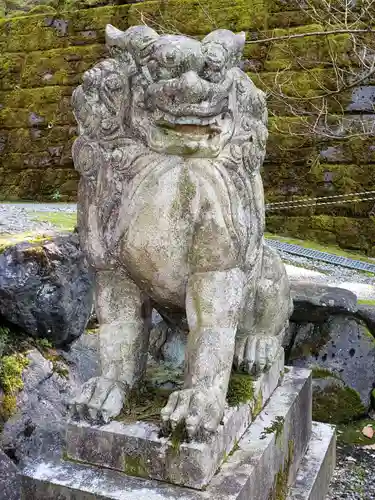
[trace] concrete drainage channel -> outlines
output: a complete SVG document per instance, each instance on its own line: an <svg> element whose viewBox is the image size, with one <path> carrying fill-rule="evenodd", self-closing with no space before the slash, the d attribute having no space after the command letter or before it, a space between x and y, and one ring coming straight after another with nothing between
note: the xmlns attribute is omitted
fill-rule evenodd
<svg viewBox="0 0 375 500"><path fill-rule="evenodd" d="M370 272L375 274L375 264L350 259L332 254L298 246L298 245L281 242L276 240L267 238L266 240L268 245L274 248L291 254L325 262L332 264L357 270Z"/></svg>

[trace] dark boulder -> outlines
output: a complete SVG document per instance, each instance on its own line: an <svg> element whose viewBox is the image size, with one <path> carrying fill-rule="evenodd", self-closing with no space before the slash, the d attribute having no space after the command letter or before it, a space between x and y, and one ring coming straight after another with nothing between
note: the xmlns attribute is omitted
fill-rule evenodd
<svg viewBox="0 0 375 500"><path fill-rule="evenodd" d="M58 236L40 243L23 242L7 249L0 256L0 313L4 319L20 328L29 335L36 338L45 338L58 346L71 342L83 333L92 309L92 279L79 246L77 235Z"/></svg>
<svg viewBox="0 0 375 500"><path fill-rule="evenodd" d="M358 308L356 295L350 291L345 289L334 287L325 286L320 284L309 282L291 282L291 292L294 305L294 310L290 321L297 322L323 322L332 314L345 313L352 314L356 312Z"/></svg>
<svg viewBox="0 0 375 500"><path fill-rule="evenodd" d="M371 392L375 385L375 340L370 327L374 319L367 307L357 305L357 296L348 290L306 282L292 284L294 311L284 345L288 364L312 369L313 379L314 411L316 419L336 423L345 422L358 418L367 412L371 405Z"/></svg>

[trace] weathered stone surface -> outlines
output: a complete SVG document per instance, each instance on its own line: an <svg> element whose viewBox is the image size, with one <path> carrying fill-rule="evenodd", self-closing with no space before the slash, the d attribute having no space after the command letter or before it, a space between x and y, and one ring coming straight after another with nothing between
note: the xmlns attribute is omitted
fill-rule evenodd
<svg viewBox="0 0 375 500"><path fill-rule="evenodd" d="M274 393L269 403L248 430L238 444L237 448L214 477L205 491L201 491L169 485L164 482L130 477L116 471L68 462L55 463L50 461L37 460L29 463L23 471L23 500L47 500L57 497L62 500L105 500L165 500L204 500L239 500L243 498L253 498L259 500L267 500L277 493L275 489L278 482L282 492L286 494L288 486L294 483L298 468L309 442L311 431L311 386L310 371L292 368L285 375L283 383Z"/></svg>
<svg viewBox="0 0 375 500"><path fill-rule="evenodd" d="M4 251L0 256L0 313L8 321L18 326L28 334L34 337L47 338L57 345L66 344L80 336L83 332L91 311L92 297L92 284L90 275L78 243L77 235L55 237L39 243L20 243Z"/></svg>
<svg viewBox="0 0 375 500"><path fill-rule="evenodd" d="M42 453L50 457L58 453L63 443L65 419L67 412L66 406L71 390L67 379L58 375L54 371L52 362L44 358L38 351L34 350L28 354L29 364L23 374L24 387L17 397L17 409L15 413L5 424L0 436L0 446L19 461L31 456L36 457Z"/></svg>
<svg viewBox="0 0 375 500"><path fill-rule="evenodd" d="M21 480L18 474L18 469L10 459L0 449L0 500L20 500L20 492Z"/></svg>
<svg viewBox="0 0 375 500"><path fill-rule="evenodd" d="M375 335L375 305L358 304L358 310L356 314L357 317L365 323L367 327L371 332L374 337Z"/></svg>
<svg viewBox="0 0 375 500"><path fill-rule="evenodd" d="M354 415L357 416L363 414L370 405L370 395L375 378L375 340L364 324L354 317L337 314L331 316L323 323L306 323L294 326L296 332L288 361L295 366L302 366L316 369L318 379L332 376L341 381L349 388L357 393L358 401ZM343 400L341 406L341 411L344 416L346 412L351 415L351 410ZM327 392L328 401L332 400L331 390ZM326 388L322 388L322 392L326 391ZM321 381L317 389L321 386Z"/></svg>
<svg viewBox="0 0 375 500"><path fill-rule="evenodd" d="M252 400L233 408L227 408L224 414L223 420L217 431L204 443L191 442L193 443L180 442L181 437L169 439L160 437L160 425L144 422L137 422L126 424L115 422L102 426L92 426L85 422L72 422L68 423L66 442L68 458L119 470L131 475L152 478L199 489L207 485L223 461L231 452L277 386L284 366L284 358L282 350L270 370L261 374L259 378L253 382Z"/></svg>
<svg viewBox="0 0 375 500"><path fill-rule="evenodd" d="M332 313L336 314L340 313L354 313L358 310L357 299L355 294L347 290L339 288L321 285L316 283L296 281L291 281L291 292L294 305L294 310L290 321L297 322L324 322Z"/></svg>
<svg viewBox="0 0 375 500"><path fill-rule="evenodd" d="M335 466L336 456L336 446L335 431L333 427L325 424L313 422L312 435L308 445L307 451L300 465L295 482L288 494L287 500L321 500L325 498L327 493L330 480Z"/></svg>
<svg viewBox="0 0 375 500"><path fill-rule="evenodd" d="M292 307L287 276L279 255L264 244L264 197L260 168L264 160L267 135L267 113L265 96L238 66L245 43L245 33L235 34L227 30L216 30L200 40L179 35L160 35L148 26L134 26L124 32L107 25L106 40L110 56L85 73L82 84L73 92L72 103L80 134L73 147L73 157L76 169L81 175L78 203L80 241L89 262L96 272L95 293L100 332L101 375L88 381L72 403L73 413L94 423L108 422L119 414L132 389L144 376L149 345L150 303L171 315L186 312L189 332L185 356L185 378L183 388L172 393L161 414L166 435L179 424L184 427L188 436L203 441L215 432L223 416L231 367L257 374L272 365L278 354ZM181 348L175 343L171 353L180 358Z"/></svg>
<svg viewBox="0 0 375 500"><path fill-rule="evenodd" d="M67 404L75 390L92 376L97 375L99 358L96 343L97 336L87 334L82 336L72 344L69 352L61 351L53 352L53 362L47 359L37 350L30 351L27 356L30 361L22 376L24 387L17 396L17 407L13 416L5 423L0 435L0 446L18 461L22 463L25 459L38 456L53 457L59 456L65 445L66 424L68 415Z"/></svg>

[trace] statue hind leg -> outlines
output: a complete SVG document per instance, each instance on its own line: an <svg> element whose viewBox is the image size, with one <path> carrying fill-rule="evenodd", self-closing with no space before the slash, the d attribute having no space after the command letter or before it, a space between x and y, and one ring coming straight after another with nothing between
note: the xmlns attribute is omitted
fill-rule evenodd
<svg viewBox="0 0 375 500"><path fill-rule="evenodd" d="M245 300L243 313L240 321L236 339L236 344L234 360L234 367L242 369L249 373L256 374L268 368L276 358L283 342L289 318L293 309L293 305L290 295L289 281L283 264L277 252L264 244L262 258L259 263L259 267L250 277L247 287L247 300Z"/></svg>
<svg viewBox="0 0 375 500"><path fill-rule="evenodd" d="M84 385L81 392L71 404L73 412L78 413L80 417L96 422L106 422L115 417L121 412L125 399L130 389L142 379L146 368L149 336L149 327L147 321L151 313L149 305L149 300L123 270L101 270L96 272L95 300L99 326L99 334L101 375L91 379Z"/></svg>

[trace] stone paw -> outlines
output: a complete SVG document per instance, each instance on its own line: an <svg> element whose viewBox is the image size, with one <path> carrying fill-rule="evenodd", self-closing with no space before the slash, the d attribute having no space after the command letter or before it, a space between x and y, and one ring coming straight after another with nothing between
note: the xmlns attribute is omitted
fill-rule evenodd
<svg viewBox="0 0 375 500"><path fill-rule="evenodd" d="M126 392L126 387L124 383L101 377L94 377L84 384L79 395L72 400L69 405L70 413L73 418L77 418L89 421L96 424L101 423L107 423L112 419L119 415L122 409L125 400Z"/></svg>
<svg viewBox="0 0 375 500"><path fill-rule="evenodd" d="M168 435L174 431L178 426L185 430L189 440L194 439L200 440L208 437L211 433L215 432L222 419L224 411L225 399L223 395L213 389L207 390L191 389L186 389L174 392L170 396L167 405L161 410L161 415L164 433Z"/></svg>
<svg viewBox="0 0 375 500"><path fill-rule="evenodd" d="M235 367L244 371L250 374L257 375L264 371L271 366L275 359L281 346L279 337L275 336L258 336L254 335L248 337L240 344L236 346L234 361Z"/></svg>

